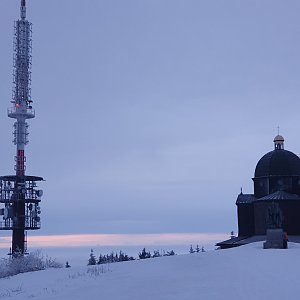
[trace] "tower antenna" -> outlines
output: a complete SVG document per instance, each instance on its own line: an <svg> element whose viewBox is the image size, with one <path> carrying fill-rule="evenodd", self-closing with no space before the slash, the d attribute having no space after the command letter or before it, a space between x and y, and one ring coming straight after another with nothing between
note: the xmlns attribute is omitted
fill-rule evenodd
<svg viewBox="0 0 300 300"><path fill-rule="evenodd" d="M21 15L21 19L24 20L26 19L26 2L25 0L21 0L21 5L20 10L21 14L19 15Z"/></svg>
<svg viewBox="0 0 300 300"><path fill-rule="evenodd" d="M14 57L13 86L12 107L8 109L8 117L15 119L14 128L14 139L13 141L16 146L15 167L15 175L0 177L0 204L4 205L4 208L0 209L0 215L3 215L3 221L0 221L0 230L12 230L12 256L25 255L27 246L26 237L26 230L40 229L40 208L39 204L41 200L42 190L38 190L36 182L44 179L41 177L25 175L26 166L25 147L28 143L28 124L25 120L35 118L35 112L32 107L31 90L30 86L31 82L32 24L26 18L26 4L25 0L21 0L20 13L20 20L15 21L14 30Z"/></svg>

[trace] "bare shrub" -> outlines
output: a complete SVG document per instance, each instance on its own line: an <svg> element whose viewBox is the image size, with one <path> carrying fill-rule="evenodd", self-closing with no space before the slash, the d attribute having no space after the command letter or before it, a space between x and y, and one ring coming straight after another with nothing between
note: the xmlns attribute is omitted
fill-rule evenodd
<svg viewBox="0 0 300 300"><path fill-rule="evenodd" d="M92 277L99 277L101 274L106 273L109 271L109 265L105 264L107 265L94 266L90 267L87 269L87 273Z"/></svg>
<svg viewBox="0 0 300 300"><path fill-rule="evenodd" d="M28 255L24 256L20 256L7 259L0 259L0 278L3 278L15 275L21 273L37 271L42 270L49 268L61 268L63 265L50 258L44 258L40 250L36 250L38 251L33 252Z"/></svg>

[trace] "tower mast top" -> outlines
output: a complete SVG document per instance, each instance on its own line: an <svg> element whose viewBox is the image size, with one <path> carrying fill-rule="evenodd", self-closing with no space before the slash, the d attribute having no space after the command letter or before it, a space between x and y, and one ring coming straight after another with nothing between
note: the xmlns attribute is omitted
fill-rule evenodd
<svg viewBox="0 0 300 300"><path fill-rule="evenodd" d="M26 19L26 2L25 0L21 0L21 6L20 10L21 14L21 19L24 20Z"/></svg>

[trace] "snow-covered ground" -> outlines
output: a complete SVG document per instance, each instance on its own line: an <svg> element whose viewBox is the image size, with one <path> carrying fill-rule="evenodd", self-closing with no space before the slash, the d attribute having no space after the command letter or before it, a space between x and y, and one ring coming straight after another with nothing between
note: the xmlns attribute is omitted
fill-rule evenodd
<svg viewBox="0 0 300 300"><path fill-rule="evenodd" d="M97 246L97 245L69 247L30 247L29 252L41 251L42 255L54 258L58 261L64 263L67 261L73 266L82 266L87 264L91 250L92 248L96 257L98 260L99 255L111 254L111 252L118 253L121 251L125 253L130 256L137 258L139 252L141 252L144 247L153 254L154 251L158 251L161 253L173 250L177 254L189 254L190 244L186 244L184 245L157 245L147 246L143 245L135 246ZM203 243L199 244L200 248L204 247L205 250L212 250L216 248L213 243L208 244ZM0 248L0 259L3 258L8 257L7 254L10 251L6 248ZM196 246L195 243L192 245L195 250Z"/></svg>
<svg viewBox="0 0 300 300"><path fill-rule="evenodd" d="M0 279L0 299L37 299L41 300L52 299L66 300L75 299L91 300L95 299L128 300L154 300L233 299L290 299L299 299L300 291L299 279L300 275L300 245L289 243L289 250L262 250L262 242L236 248L225 250L157 258L128 262L116 263L105 266L78 266L67 269L52 269L30 273L22 274L6 279Z"/></svg>

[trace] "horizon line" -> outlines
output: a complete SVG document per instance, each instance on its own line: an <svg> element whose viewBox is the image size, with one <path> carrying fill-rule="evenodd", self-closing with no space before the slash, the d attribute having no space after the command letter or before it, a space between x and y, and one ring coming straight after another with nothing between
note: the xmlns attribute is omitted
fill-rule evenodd
<svg viewBox="0 0 300 300"><path fill-rule="evenodd" d="M147 246L164 245L172 245L193 244L197 243L202 244L210 244L215 243L221 240L228 239L230 235L223 233L147 233L143 234L73 234L51 235L29 236L26 238L30 247L69 247L92 246L138 246L143 245ZM0 237L0 248L7 248L11 247L11 237L6 236L4 237Z"/></svg>

